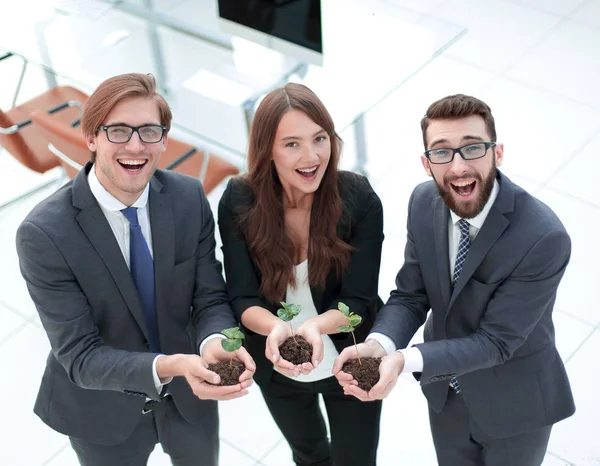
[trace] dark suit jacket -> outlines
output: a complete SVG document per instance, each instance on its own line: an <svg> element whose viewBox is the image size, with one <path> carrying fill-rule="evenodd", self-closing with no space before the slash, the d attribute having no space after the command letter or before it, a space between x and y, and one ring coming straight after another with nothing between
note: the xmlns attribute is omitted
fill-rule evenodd
<svg viewBox="0 0 600 466"><path fill-rule="evenodd" d="M573 414L575 408L564 365L556 349L552 312L558 286L570 257L570 239L561 222L549 208L499 173L500 191L481 229L472 244L454 292L451 287L448 242L449 212L432 181L420 184L410 198L405 262L396 279L397 288L379 314L373 330L390 336L399 348L404 348L432 310L425 326L424 344L417 345L423 356L424 366L420 381L431 408L438 412L442 411L448 391L448 378L457 376L461 386L461 393L475 422L491 437L508 437L552 424Z"/></svg>
<svg viewBox="0 0 600 466"><path fill-rule="evenodd" d="M338 302L344 302L354 312L363 318L363 322L354 333L358 341L364 341L369 332L377 311L382 304L378 297L378 279L383 238L383 214L381 202L365 177L353 173L340 171L339 176L339 189L344 208L343 214L337 226L338 236L355 248L348 267L340 280L333 271L329 275L324 289L311 287L313 301L318 313L337 308ZM238 230L237 216L246 211L253 202L253 194L249 185L241 177L230 181L219 205L219 226L222 240L228 293L234 311L240 320L243 312L251 306L261 306L275 314L280 304L267 302L259 293L260 275L252 260L242 233ZM254 380L264 387L270 378L273 364L265 358L266 337L247 331L246 346L258 365ZM353 343L351 334L340 333L330 335L334 344L339 351Z"/></svg>
<svg viewBox="0 0 600 466"><path fill-rule="evenodd" d="M126 439L138 423L146 397L158 399L152 375L152 363L156 355L149 351L146 326L137 291L113 232L90 190L87 178L91 163L73 180L35 207L17 230L17 246L21 270L52 346L34 410L48 426L64 434L103 444L116 444ZM159 169L151 180L148 204L154 255L157 316L161 348L164 353L197 353L199 343L210 334L235 325L235 319L228 304L219 262L215 260L214 219L201 185L196 179ZM210 401L201 401L194 396L184 377L174 379L169 388L176 405L185 419L192 423L200 422Z"/></svg>

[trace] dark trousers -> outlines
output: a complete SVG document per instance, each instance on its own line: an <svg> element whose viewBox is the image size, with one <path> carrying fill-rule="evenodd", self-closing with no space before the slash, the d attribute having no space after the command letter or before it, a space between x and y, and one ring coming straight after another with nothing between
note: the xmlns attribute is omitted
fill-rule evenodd
<svg viewBox="0 0 600 466"><path fill-rule="evenodd" d="M114 445L101 445L71 437L70 442L78 457L81 466L106 466L111 465L146 466L149 457L157 443L161 443L163 449L171 458L173 466L218 466L219 441L218 430L219 426L217 404L213 404L208 410L202 422L197 424L190 424L181 416L170 397L162 402L153 405L153 411L141 416L139 423L130 436L124 442Z"/></svg>
<svg viewBox="0 0 600 466"><path fill-rule="evenodd" d="M485 434L475 423L469 414L467 407L461 394L456 394L453 389L449 389L449 394L445 407L439 414L429 409L430 424L439 466L540 466L544 459L552 426L545 427L538 430L506 438L493 438Z"/></svg>
<svg viewBox="0 0 600 466"><path fill-rule="evenodd" d="M272 377L267 387L260 387L268 408L291 448L293 452L293 459L298 466L375 466L379 438L379 426L381 410L381 402L362 402L351 396L344 395L343 390L334 377L314 382L297 382L274 371ZM323 397L330 426L331 442L329 441L323 416L319 406L318 397L319 393Z"/></svg>

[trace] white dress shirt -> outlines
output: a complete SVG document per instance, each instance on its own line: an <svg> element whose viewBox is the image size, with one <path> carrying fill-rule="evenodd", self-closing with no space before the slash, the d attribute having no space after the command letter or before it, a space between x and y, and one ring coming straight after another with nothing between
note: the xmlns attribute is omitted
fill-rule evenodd
<svg viewBox="0 0 600 466"><path fill-rule="evenodd" d="M117 199L105 189L99 181L96 175L96 166L94 165L88 175L88 180L91 192L96 199L110 226L120 248L128 268L130 268L130 223L120 210L128 207ZM137 207L138 221L147 244L151 255L153 256L152 240L150 222L147 205L148 204L149 186L148 184L140 196L131 207ZM162 390L162 386L170 382L172 378L165 379L161 381L158 376L156 369L157 359L162 356L160 355L154 359L152 367L154 383L159 394Z"/></svg>
<svg viewBox="0 0 600 466"><path fill-rule="evenodd" d="M380 343L388 355L397 350L405 356L405 364L402 372L422 372L423 368L423 359L422 354L417 347L412 347L400 349L396 349L395 345L392 339L385 335L376 332L370 334L367 339L374 339ZM448 234L449 248L449 260L450 268L449 273L452 280L457 253L461 234L458 226L458 222L461 218L452 211L450 211ZM496 199L499 191L499 185L497 180L495 180L490 197L481 212L475 217L467 220L470 226L469 233L471 241L473 241L482 227L492 206Z"/></svg>
<svg viewBox="0 0 600 466"><path fill-rule="evenodd" d="M301 306L302 312L291 321L293 332L310 317L316 317L318 313L313 301L310 286L308 279L308 259L294 267L295 280L297 285L296 289L288 285L286 296L286 302L296 304ZM322 335L323 343L323 359L319 365L308 374L300 374L299 376L290 378L298 382L312 382L332 377L332 368L335 359L339 354L332 341L328 335ZM277 366L273 368L279 372Z"/></svg>

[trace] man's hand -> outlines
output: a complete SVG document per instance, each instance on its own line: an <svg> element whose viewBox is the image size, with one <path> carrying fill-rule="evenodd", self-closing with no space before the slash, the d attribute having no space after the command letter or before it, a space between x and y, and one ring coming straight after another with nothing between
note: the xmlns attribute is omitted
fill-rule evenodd
<svg viewBox="0 0 600 466"><path fill-rule="evenodd" d="M242 362L246 369L239 377L239 381L243 390L252 384L252 377L256 369L256 365L252 358L243 346L234 352L228 352L224 350L221 344L222 339L218 338L212 338L205 343L202 352L202 358L209 364L216 363L220 361L233 359Z"/></svg>
<svg viewBox="0 0 600 466"><path fill-rule="evenodd" d="M185 377L193 392L198 398L206 400L228 400L241 397L249 392L245 389L252 383L251 379L232 386L217 386L211 384L218 384L220 380L219 376L214 372L208 370L208 362L199 356L190 354L177 354L173 355L164 355L157 359L156 367L158 376L162 379L179 376Z"/></svg>
<svg viewBox="0 0 600 466"><path fill-rule="evenodd" d="M312 345L313 349L313 353L311 359L311 363L306 363L302 364L302 374L308 374L320 364L323 358L323 342L320 329L314 318L309 318L296 330L296 334L303 337L306 341Z"/></svg>
<svg viewBox="0 0 600 466"><path fill-rule="evenodd" d="M292 336L290 327L282 321L275 324L271 331L267 336L265 354L267 359L273 362L274 365L277 366L278 371L290 377L296 377L300 374L301 370L300 366L297 366L288 361L284 360L280 355L279 351L279 347L288 337Z"/></svg>
<svg viewBox="0 0 600 466"><path fill-rule="evenodd" d="M351 374L346 373L342 371L342 367L348 360L356 359L358 350L360 357L382 357L386 355L384 348L374 339L370 339L363 343L359 344L355 347L354 345L348 347L343 350L335 360L333 365L332 372L335 376L340 384L345 389L350 385L357 387L358 383ZM365 393L362 389L361 392Z"/></svg>
<svg viewBox="0 0 600 466"><path fill-rule="evenodd" d="M395 352L383 358L379 367L380 378L377 384L371 388L369 392L364 391L354 384L349 384L343 387L345 394L354 396L362 401L368 401L381 400L389 395L396 383L398 378L404 367L404 355L399 352Z"/></svg>

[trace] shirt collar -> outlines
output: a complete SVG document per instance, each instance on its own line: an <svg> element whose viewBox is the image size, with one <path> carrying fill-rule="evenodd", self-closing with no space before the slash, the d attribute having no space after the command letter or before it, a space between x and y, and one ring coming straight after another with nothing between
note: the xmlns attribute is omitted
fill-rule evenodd
<svg viewBox="0 0 600 466"><path fill-rule="evenodd" d="M498 195L499 191L499 184L496 178L494 182L492 191L488 200L481 212L473 218L467 220L470 225L475 227L480 230L490 210ZM461 218L452 211L450 211L452 222L455 226Z"/></svg>
<svg viewBox="0 0 600 466"><path fill-rule="evenodd" d="M120 211L128 206L124 204L107 191L98 179L95 172L97 167L94 164L88 174L88 180L91 192L103 209L110 211ZM146 207L149 193L149 183L148 183L141 194L132 206L138 208L138 209Z"/></svg>

